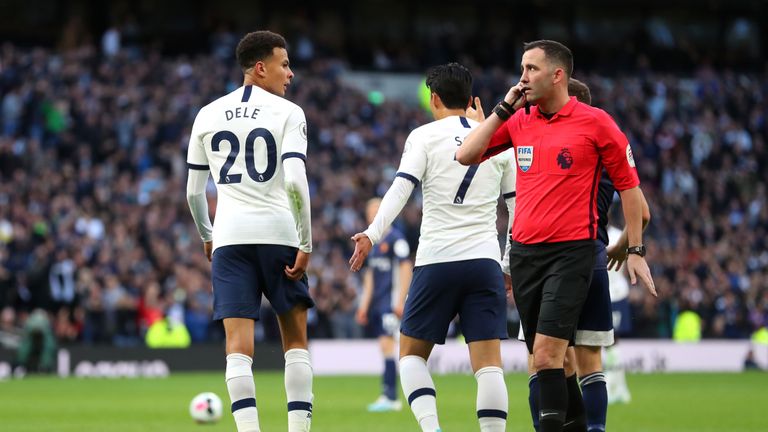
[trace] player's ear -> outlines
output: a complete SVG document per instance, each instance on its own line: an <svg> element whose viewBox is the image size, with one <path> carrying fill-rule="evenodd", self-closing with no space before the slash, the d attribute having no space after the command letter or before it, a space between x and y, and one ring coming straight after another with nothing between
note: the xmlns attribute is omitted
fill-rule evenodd
<svg viewBox="0 0 768 432"><path fill-rule="evenodd" d="M433 109L437 109L443 106L443 104L440 98L435 92L431 93L430 101L430 105Z"/></svg>
<svg viewBox="0 0 768 432"><path fill-rule="evenodd" d="M257 75L259 77L264 78L266 75L266 66L264 62L262 61L258 61L254 64L253 69L253 73Z"/></svg>

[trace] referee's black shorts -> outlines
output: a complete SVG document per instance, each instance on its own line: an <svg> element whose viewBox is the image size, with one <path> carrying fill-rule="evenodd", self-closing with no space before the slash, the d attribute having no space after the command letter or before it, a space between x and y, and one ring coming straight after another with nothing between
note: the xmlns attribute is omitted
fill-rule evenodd
<svg viewBox="0 0 768 432"><path fill-rule="evenodd" d="M595 240L580 240L567 242L534 244L528 245L512 241L510 253L510 269L514 298L520 315L522 327L529 352L533 352L534 338L536 333L572 341L582 308L589 291L595 259Z"/></svg>

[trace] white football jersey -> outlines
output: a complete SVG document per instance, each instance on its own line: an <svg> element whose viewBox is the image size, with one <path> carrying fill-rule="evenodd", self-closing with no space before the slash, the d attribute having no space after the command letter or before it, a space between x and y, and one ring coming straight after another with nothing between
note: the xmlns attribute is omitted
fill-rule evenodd
<svg viewBox="0 0 768 432"><path fill-rule="evenodd" d="M213 231L213 248L236 244L274 244L298 247L299 241L295 222L284 186L282 161L290 156L306 160L307 141L305 113L298 105L255 86L244 86L214 101L202 108L195 119L189 144L187 161L190 169L210 169L218 194Z"/></svg>
<svg viewBox="0 0 768 432"><path fill-rule="evenodd" d="M412 131L406 141L400 166L396 175L422 185L423 211L419 243L416 255L415 266L446 262L484 258L493 259L500 263L500 252L496 222L496 209L500 191L507 199L515 194L515 167L511 152L504 152L478 165L464 166L455 160L455 152L466 136L477 123L464 117L451 116L427 124Z"/></svg>
<svg viewBox="0 0 768 432"><path fill-rule="evenodd" d="M626 299L629 295L630 286L629 285L626 274L626 266L624 264L618 271L608 271L609 281L609 290L612 303ZM616 243L621 236L622 230L610 224L607 229L610 243L611 245Z"/></svg>

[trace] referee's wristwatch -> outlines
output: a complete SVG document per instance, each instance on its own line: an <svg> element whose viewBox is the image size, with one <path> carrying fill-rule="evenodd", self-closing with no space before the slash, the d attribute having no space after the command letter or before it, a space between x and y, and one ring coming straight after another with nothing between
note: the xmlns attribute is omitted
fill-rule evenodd
<svg viewBox="0 0 768 432"><path fill-rule="evenodd" d="M626 251L627 254L635 254L641 256L639 257L644 257L646 254L646 249L645 245L638 245L640 246L636 246L628 247Z"/></svg>
<svg viewBox="0 0 768 432"><path fill-rule="evenodd" d="M492 112L496 114L502 121L508 120L515 111L510 104L503 100L497 104L494 108Z"/></svg>

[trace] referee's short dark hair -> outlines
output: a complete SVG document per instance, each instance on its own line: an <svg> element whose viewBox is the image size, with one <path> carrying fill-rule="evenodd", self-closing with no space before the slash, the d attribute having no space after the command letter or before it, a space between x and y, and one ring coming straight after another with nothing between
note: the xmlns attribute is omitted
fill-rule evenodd
<svg viewBox="0 0 768 432"><path fill-rule="evenodd" d="M262 61L272 55L274 48L286 48L287 44L285 39L280 34L265 30L248 33L244 36L237 45L236 52L237 61L242 70L246 70L254 66L257 62Z"/></svg>
<svg viewBox="0 0 768 432"><path fill-rule="evenodd" d="M571 50L567 47L559 42L550 40L537 40L539 41L528 42L523 44L524 51L528 51L532 49L539 48L543 50L548 60L563 68L568 78L572 77L573 67L573 56Z"/></svg>
<svg viewBox="0 0 768 432"><path fill-rule="evenodd" d="M426 86L434 93L438 95L447 109L466 109L472 96L472 76L469 70L459 63L453 62L448 64L432 67L427 71L426 80Z"/></svg>
<svg viewBox="0 0 768 432"><path fill-rule="evenodd" d="M591 106L592 101L591 94L589 87L584 83L574 78L570 78L568 84L568 95L576 97L578 101Z"/></svg>

